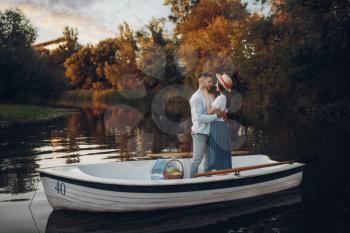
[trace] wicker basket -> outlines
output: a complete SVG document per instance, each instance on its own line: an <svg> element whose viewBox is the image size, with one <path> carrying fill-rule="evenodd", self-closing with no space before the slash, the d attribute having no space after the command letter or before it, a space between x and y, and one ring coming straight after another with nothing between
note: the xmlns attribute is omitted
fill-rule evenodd
<svg viewBox="0 0 350 233"><path fill-rule="evenodd" d="M163 174L164 179L183 179L184 175L184 169L183 165L180 160L175 159L171 159L167 164L164 169ZM168 173L168 169L172 168L170 167L176 167L179 171L177 172L182 174L181 175L177 175L171 174ZM173 165L176 164L180 165L180 169L176 165L174 166L170 166Z"/></svg>

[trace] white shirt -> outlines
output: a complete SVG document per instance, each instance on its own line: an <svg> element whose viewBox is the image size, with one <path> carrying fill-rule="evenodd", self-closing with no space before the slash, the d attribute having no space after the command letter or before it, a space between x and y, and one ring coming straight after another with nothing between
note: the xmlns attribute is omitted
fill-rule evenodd
<svg viewBox="0 0 350 233"><path fill-rule="evenodd" d="M191 115L193 124L191 129L193 134L194 133L199 133L209 135L210 129L210 123L217 119L217 115L216 114L208 115L207 109L205 101L205 98L202 92L198 89L192 96L190 99Z"/></svg>
<svg viewBox="0 0 350 233"><path fill-rule="evenodd" d="M226 101L227 103L226 96L223 94L219 95L211 104L211 107L217 109L222 112L225 111L226 111ZM221 118L217 118L216 121L223 121L225 120Z"/></svg>

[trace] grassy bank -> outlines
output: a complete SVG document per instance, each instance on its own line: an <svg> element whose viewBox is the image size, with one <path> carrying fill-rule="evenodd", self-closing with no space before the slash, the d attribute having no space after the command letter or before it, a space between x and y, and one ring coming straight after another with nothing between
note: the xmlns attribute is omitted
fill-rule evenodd
<svg viewBox="0 0 350 233"><path fill-rule="evenodd" d="M58 109L40 106L32 105L10 104L0 104L0 121L5 122L13 123L16 122L21 122L40 121L45 120L56 117L61 116L67 113L67 110L62 109Z"/></svg>

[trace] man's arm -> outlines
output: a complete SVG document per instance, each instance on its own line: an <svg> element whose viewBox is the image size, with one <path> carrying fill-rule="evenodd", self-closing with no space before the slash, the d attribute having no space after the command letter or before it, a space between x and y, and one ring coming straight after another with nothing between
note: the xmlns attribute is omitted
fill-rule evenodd
<svg viewBox="0 0 350 233"><path fill-rule="evenodd" d="M200 98L195 98L190 101L191 109L191 114L193 115L194 119L198 121L198 122L205 123L210 123L217 119L218 118L216 114L212 114L212 115L205 114L201 112L202 108L202 104L200 100Z"/></svg>

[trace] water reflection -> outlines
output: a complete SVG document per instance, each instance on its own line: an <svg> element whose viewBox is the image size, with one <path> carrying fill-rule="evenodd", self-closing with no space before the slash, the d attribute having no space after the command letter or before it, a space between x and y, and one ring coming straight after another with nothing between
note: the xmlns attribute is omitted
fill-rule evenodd
<svg viewBox="0 0 350 233"><path fill-rule="evenodd" d="M0 193L12 193L14 194L26 192L34 190L34 186L36 179L37 174L36 170L38 166L33 159L29 158L15 158L13 159L1 159L0 166L1 164L0 171Z"/></svg>
<svg viewBox="0 0 350 233"><path fill-rule="evenodd" d="M136 159L145 156L150 153L169 152L188 152L192 150L192 139L189 133L179 132L175 135L165 132L157 127L152 116L149 112L142 112L133 107L122 105L109 106L105 105L98 105L92 108L85 107L66 116L47 122L31 124L7 126L0 131L0 192L11 193L18 193L32 191L37 175L36 168L41 167L48 167L74 163L86 163ZM248 150L254 153L265 153L270 155L273 159L280 160L294 159L316 154L321 154L329 141L327 132L333 132L330 127L303 117L290 114L284 115L278 115L252 113L236 114L228 121L231 130L232 150ZM176 106L166 108L172 112L171 116L175 116ZM179 101L170 101L176 105Z"/></svg>
<svg viewBox="0 0 350 233"><path fill-rule="evenodd" d="M132 107L125 105L115 105L108 108L108 109L104 114L104 119L105 129L110 133L120 136L122 136L131 132L139 123L143 116L143 114L136 109Z"/></svg>
<svg viewBox="0 0 350 233"><path fill-rule="evenodd" d="M275 218L289 211L298 209L301 202L301 197L300 190L295 189L268 196L237 202L228 202L216 204L186 208L146 212L122 213L88 213L73 211L54 211L51 213L46 226L46 233L85 232L143 232L167 232L171 231L182 232L187 232L191 229L202 229L199 227L204 227L219 223L223 226L225 222L232 221L241 222L237 225L231 225L230 227L222 229L222 232L237 232L244 227L248 230L243 232L262 232L263 227L261 226L257 229L252 228L248 225L244 226L243 222L247 219L252 219L256 213L269 210L269 213L264 215L266 219ZM216 229L215 232L221 232Z"/></svg>
<svg viewBox="0 0 350 233"><path fill-rule="evenodd" d="M210 215L218 212L225 216L225 212L219 212L222 207L211 210L193 208L193 213L189 210L177 212L176 216L168 213L160 214L154 213L162 220L157 223L162 227L157 230L167 231L163 227L174 224L173 229L177 229L176 222L165 218L171 216L188 226L192 223L185 223L183 216L192 216L188 220L199 221L203 213L207 222L214 221L211 225L196 229L186 229L186 232L217 232L220 226L226 232L275 232L287 228L289 232L309 232L315 228L314 232L349 232L350 228L348 221L350 217L350 187L348 182L350 157L347 156L350 148L348 142L350 130L349 123L344 122L330 123L290 113L278 115L254 112L242 112L231 115L232 150L248 150L254 153L266 153L276 160L286 160L306 157L310 155L317 155L319 159L316 164L308 164L304 173L302 188L303 209L289 214L279 214L282 225L275 221L275 214L267 215L263 211L255 216L232 218L228 221L217 222L221 215ZM143 117L135 125L131 119L138 119L138 113L129 115L129 110L112 109L111 115L106 114L110 106L106 105L86 106L63 117L40 123L29 123L22 125L5 125L0 127L0 195L5 202L0 202L0 207L6 220L1 220L9 226L8 220L18 216L18 220L23 222L22 226L25 230L29 221L32 226L30 215L19 215L28 205L28 200L32 197L38 175L37 168L64 165L68 163L92 163L136 159L142 159L147 153L172 152L170 151L189 152L192 148L192 139L190 134L182 131L172 134L160 130L147 110L150 106L140 102L135 108ZM53 212L46 230L53 233L57 228L67 232L67 214ZM117 221L124 222L122 215L114 216L105 220L107 226L96 223L91 225L92 232L105 229L131 230L125 226L118 228ZM47 218L51 210L42 192L42 202L38 211ZM134 218L129 214L125 221L131 223L138 218L144 218L151 222L155 220L145 214ZM184 113L178 114L166 114L170 119L178 117L177 123L181 122L181 116L187 117ZM83 227L90 224L81 219L80 214L72 214L77 222L82 221ZM101 217L92 215L91 219L100 222ZM178 107L165 108L169 111L175 111ZM140 221L138 226L143 227L145 222ZM232 214L232 209L227 209L227 213ZM176 104L182 101L170 100ZM26 200L24 201L7 201L5 200ZM296 219L289 225L291 218ZM316 227L313 222L319 222ZM74 230L80 231L73 225ZM9 217L6 213L13 213ZM282 224L288 222L288 226Z"/></svg>

